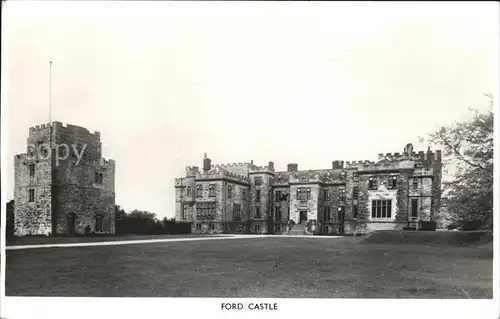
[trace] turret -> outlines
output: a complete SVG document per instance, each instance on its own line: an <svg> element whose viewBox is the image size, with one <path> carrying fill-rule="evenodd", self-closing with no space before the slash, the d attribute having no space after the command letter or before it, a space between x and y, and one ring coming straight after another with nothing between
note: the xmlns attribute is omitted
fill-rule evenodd
<svg viewBox="0 0 500 319"><path fill-rule="evenodd" d="M339 161L337 160L332 162L332 169L343 169L344 167L344 161Z"/></svg>

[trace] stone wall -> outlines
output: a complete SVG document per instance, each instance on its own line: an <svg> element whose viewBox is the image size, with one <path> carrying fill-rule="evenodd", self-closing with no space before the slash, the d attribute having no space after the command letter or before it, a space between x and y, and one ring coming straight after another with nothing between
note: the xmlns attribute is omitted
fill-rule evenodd
<svg viewBox="0 0 500 319"><path fill-rule="evenodd" d="M28 159L25 153L21 155L16 155L14 159L15 180L14 197L15 202L14 215L14 233L16 236L33 235L52 235L52 230L51 214L52 206L51 181L52 181L51 168L51 159L40 159L38 158ZM29 203L29 189L34 190L34 201ZM29 169L30 165L35 165L34 177L30 177Z"/></svg>
<svg viewBox="0 0 500 319"><path fill-rule="evenodd" d="M101 156L101 142L99 133L90 133L86 128L70 125L64 126L54 123L54 140L59 145L64 144L70 147L68 159L58 161L54 166L54 196L57 203L54 207L53 217L55 222L57 233L69 233L67 222L68 214L72 213L76 215L75 232L81 234L85 233L85 226L90 226L92 231L96 231L96 216L100 214L103 218L102 233L115 233L114 207L115 203L115 162L111 160L105 161ZM102 181L96 181L95 173L102 174ZM77 154L82 154L80 160Z"/></svg>

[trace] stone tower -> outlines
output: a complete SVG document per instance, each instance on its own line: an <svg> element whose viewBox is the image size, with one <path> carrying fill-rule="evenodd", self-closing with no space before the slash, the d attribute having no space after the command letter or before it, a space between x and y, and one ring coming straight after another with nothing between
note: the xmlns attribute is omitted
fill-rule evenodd
<svg viewBox="0 0 500 319"><path fill-rule="evenodd" d="M30 128L27 143L27 153L15 155L15 188L14 192L15 202L15 236L25 235L80 234L85 233L85 228L89 225L92 232L101 233L115 233L114 211L115 199L115 162L111 160L105 160L101 155L101 144L99 132L90 133L86 128L72 125L65 125L54 121L52 125L48 124Z"/></svg>

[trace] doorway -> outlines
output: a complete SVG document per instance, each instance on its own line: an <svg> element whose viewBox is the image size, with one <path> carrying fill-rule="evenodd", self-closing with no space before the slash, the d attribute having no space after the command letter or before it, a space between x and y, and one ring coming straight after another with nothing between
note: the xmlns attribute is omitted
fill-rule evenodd
<svg viewBox="0 0 500 319"><path fill-rule="evenodd" d="M299 220L301 224L305 223L307 220L307 211L300 211L300 213Z"/></svg>
<svg viewBox="0 0 500 319"><path fill-rule="evenodd" d="M74 213L69 213L67 216L67 228L68 234L72 236L73 235L76 233L76 214Z"/></svg>
<svg viewBox="0 0 500 319"><path fill-rule="evenodd" d="M415 217L414 218L418 217L418 199L412 199L411 202L411 217Z"/></svg>
<svg viewBox="0 0 500 319"><path fill-rule="evenodd" d="M338 214L337 218L339 225L339 230L338 228L339 233L343 234L344 232L345 213L345 207L342 206L338 208Z"/></svg>

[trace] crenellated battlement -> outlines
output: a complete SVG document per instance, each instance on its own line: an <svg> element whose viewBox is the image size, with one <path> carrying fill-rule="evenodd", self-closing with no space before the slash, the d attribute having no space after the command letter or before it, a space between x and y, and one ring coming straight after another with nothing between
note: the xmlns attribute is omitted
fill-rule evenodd
<svg viewBox="0 0 500 319"><path fill-rule="evenodd" d="M220 170L214 169L207 172L201 173L196 174L196 179L199 180L199 179L204 180L213 180L228 179L239 182L250 183L250 179L246 176L244 176L230 172L225 170Z"/></svg>
<svg viewBox="0 0 500 319"><path fill-rule="evenodd" d="M115 164L115 160L111 159L101 158L100 163L101 166L114 166Z"/></svg>
<svg viewBox="0 0 500 319"><path fill-rule="evenodd" d="M351 168L355 168L359 171L376 171L393 170L410 169L414 169L415 161L406 159L408 160L401 160L390 162L380 162L376 163L367 161L363 163L355 163L347 167Z"/></svg>
<svg viewBox="0 0 500 319"><path fill-rule="evenodd" d="M238 163L219 164L212 164L211 167L213 169L219 169L236 168L243 168L251 166L251 163L245 162L240 162Z"/></svg>
<svg viewBox="0 0 500 319"><path fill-rule="evenodd" d="M429 150L425 151L411 152L410 156L406 153L385 153L387 154L379 153L378 158L379 161L386 160L393 161L408 160L408 159L416 161L436 161L441 160L441 150L437 150L434 152Z"/></svg>
<svg viewBox="0 0 500 319"><path fill-rule="evenodd" d="M356 161L346 161L345 164L346 168L355 168L361 166L375 165L376 164L374 161L364 160L360 160Z"/></svg>
<svg viewBox="0 0 500 319"><path fill-rule="evenodd" d="M47 131L51 126L50 122L45 124L43 124L32 127L29 128L29 133L30 135L34 134L38 132Z"/></svg>
<svg viewBox="0 0 500 319"><path fill-rule="evenodd" d="M100 132L98 131L90 132L87 128L75 125L69 124L63 124L65 123L55 121L52 125L54 130L54 132L59 133L81 136L87 136L92 137L98 140L100 140Z"/></svg>
<svg viewBox="0 0 500 319"><path fill-rule="evenodd" d="M189 177L193 177L197 175L200 171L198 166L187 166L186 169L186 176Z"/></svg>
<svg viewBox="0 0 500 319"><path fill-rule="evenodd" d="M275 172L274 167L266 166L261 166L251 165L249 171L251 173L262 173L271 172Z"/></svg>
<svg viewBox="0 0 500 319"><path fill-rule="evenodd" d="M27 162L25 161L29 158L28 157L26 153L21 153L23 154L18 154L14 156L14 161L17 162Z"/></svg>

